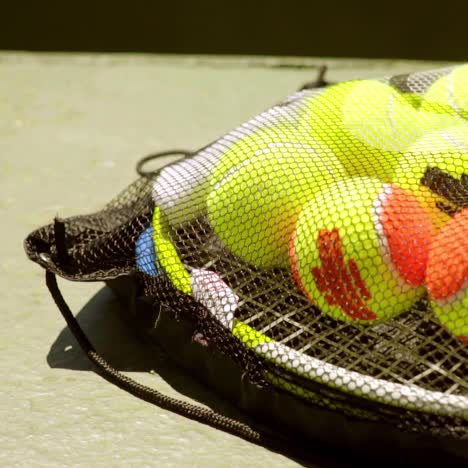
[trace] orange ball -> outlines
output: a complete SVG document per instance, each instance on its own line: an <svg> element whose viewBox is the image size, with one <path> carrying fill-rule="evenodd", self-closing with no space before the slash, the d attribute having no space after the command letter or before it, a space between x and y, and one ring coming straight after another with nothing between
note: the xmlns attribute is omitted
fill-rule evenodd
<svg viewBox="0 0 468 468"><path fill-rule="evenodd" d="M443 325L461 341L468 345L468 207L454 215L448 223L444 225L434 239L430 248L426 278L426 286L428 290L433 310Z"/></svg>

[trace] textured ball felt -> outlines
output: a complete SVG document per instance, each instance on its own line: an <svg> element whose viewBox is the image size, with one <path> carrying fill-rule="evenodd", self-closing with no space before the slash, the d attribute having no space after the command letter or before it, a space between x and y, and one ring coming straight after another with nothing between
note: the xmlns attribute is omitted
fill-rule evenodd
<svg viewBox="0 0 468 468"><path fill-rule="evenodd" d="M293 276L302 292L326 314L338 319L367 323L390 318L408 309L424 292L423 284L432 230L432 226L428 214L414 196L399 187L383 183L377 179L353 178L332 185L316 194L300 213L295 231L290 241L290 253Z"/></svg>
<svg viewBox="0 0 468 468"><path fill-rule="evenodd" d="M153 237L155 248L158 253L158 259L161 266L175 287L187 294L191 294L191 283L189 274L182 262L172 241L169 236L170 228L159 207L155 207L152 223L153 227Z"/></svg>
<svg viewBox="0 0 468 468"><path fill-rule="evenodd" d="M313 143L308 133L275 113L263 122L257 122L258 128L250 128L246 125L215 145L208 151L203 151L194 157L163 168L155 180L153 186L152 194L156 205L160 207L165 217L173 227L179 227L192 222L203 213L206 208L206 199L212 187L232 168L268 146L281 146L294 144L300 146L308 147Z"/></svg>
<svg viewBox="0 0 468 468"><path fill-rule="evenodd" d="M137 268L143 272L150 276L158 276L158 271L156 263L156 256L153 239L153 227L149 225L139 236L135 245L135 257Z"/></svg>
<svg viewBox="0 0 468 468"><path fill-rule="evenodd" d="M419 122L414 118L419 113L412 107L411 95L402 94L394 88L382 82L374 80L363 80L355 85L344 98L342 114L345 127L359 140L373 147L391 151L400 151L420 135Z"/></svg>
<svg viewBox="0 0 468 468"><path fill-rule="evenodd" d="M453 216L451 220L443 226L432 242L427 268L426 285L428 290L432 308L443 325L460 340L468 345L468 209L464 209Z"/></svg>
<svg viewBox="0 0 468 468"><path fill-rule="evenodd" d="M468 153L468 123L461 122L457 125L430 132L428 132L410 146L407 150L417 152L426 152L439 153L449 150L453 150L464 153Z"/></svg>
<svg viewBox="0 0 468 468"><path fill-rule="evenodd" d="M328 146L336 155L351 175L374 177L386 182L390 182L393 171L401 157L401 152L411 143L428 131L445 127L450 124L455 125L457 121L448 116L423 112L416 109L413 105L415 100L413 95L403 94L391 86L376 80L361 80L342 83L332 86L319 95L311 98L301 124L308 126L312 138Z"/></svg>
<svg viewBox="0 0 468 468"><path fill-rule="evenodd" d="M328 153L333 155L330 149L318 141L314 141L308 131L302 127L289 123L282 122L275 125L266 127L240 137L233 142L223 153L212 172L210 180L210 187L212 188L233 168L238 166L244 161L265 151L267 152L276 148L280 149L284 148L286 154L291 147L307 149L312 149L312 157L314 157L315 152L319 152L323 158Z"/></svg>
<svg viewBox="0 0 468 468"><path fill-rule="evenodd" d="M451 72L435 81L428 90L425 95L421 108L428 111L434 112L452 112L453 114L468 120L468 65L463 65L456 68Z"/></svg>
<svg viewBox="0 0 468 468"><path fill-rule="evenodd" d="M430 211L435 227L440 229L450 218L449 213L466 202L466 191L468 187L464 188L467 182L464 176L468 174L468 125L460 125L442 130L429 133L410 146L396 168L392 180L396 183L414 193L425 207Z"/></svg>
<svg viewBox="0 0 468 468"><path fill-rule="evenodd" d="M229 250L240 259L258 268L289 267L288 242L295 225L300 209L314 193L331 183L342 179L345 173L339 161L329 153L325 159L311 149L297 148L293 146L267 148L259 154L244 161L230 170L214 187L207 200L208 217L218 237Z"/></svg>

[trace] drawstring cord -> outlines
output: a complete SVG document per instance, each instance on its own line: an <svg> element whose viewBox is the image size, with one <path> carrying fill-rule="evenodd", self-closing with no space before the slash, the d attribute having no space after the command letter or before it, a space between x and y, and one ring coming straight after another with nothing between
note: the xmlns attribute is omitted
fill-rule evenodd
<svg viewBox="0 0 468 468"><path fill-rule="evenodd" d="M55 274L47 269L46 274L46 283L53 299L65 320L70 330L88 359L93 363L102 377L110 383L142 400L185 417L239 437L245 440L265 447L275 451L286 452L301 458L306 457L306 451L297 443L277 433L272 432L265 429L255 430L248 425L237 420L226 416L209 409L167 396L156 390L142 384L123 374L110 365L96 350L83 331L63 297L58 286Z"/></svg>

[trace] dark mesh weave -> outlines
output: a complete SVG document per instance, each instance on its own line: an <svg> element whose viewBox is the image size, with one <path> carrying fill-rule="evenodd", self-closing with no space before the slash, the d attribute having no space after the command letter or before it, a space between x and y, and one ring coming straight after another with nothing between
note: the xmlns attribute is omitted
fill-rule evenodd
<svg viewBox="0 0 468 468"><path fill-rule="evenodd" d="M361 419L388 422L404 430L468 438L468 256L466 210L468 196L468 66L376 80L357 80L317 90L300 91L186 160L167 167L153 177L139 179L98 213L64 220L67 258L60 260L55 248L53 225L42 228L28 236L25 249L33 260L71 280L105 280L131 274L136 276L144 296L195 317L200 337L215 350L230 356L259 384L276 386L312 403ZM161 278L172 287L162 289Z"/></svg>

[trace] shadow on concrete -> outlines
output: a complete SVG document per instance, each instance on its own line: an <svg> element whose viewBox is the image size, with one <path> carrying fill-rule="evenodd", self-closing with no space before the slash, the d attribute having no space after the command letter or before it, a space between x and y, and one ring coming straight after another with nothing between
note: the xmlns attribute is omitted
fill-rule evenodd
<svg viewBox="0 0 468 468"><path fill-rule="evenodd" d="M241 414L205 386L194 379L170 359L165 352L155 345L151 345L141 340L133 327L123 319L125 312L121 304L109 288L104 287L93 297L89 301L76 316L79 323L95 348L116 370L123 372L153 372L157 374L178 392L229 416L240 417ZM47 357L47 362L51 368L61 368L80 371L91 371L95 368L80 348L67 326L60 333L52 345Z"/></svg>
<svg viewBox="0 0 468 468"><path fill-rule="evenodd" d="M123 307L109 288L104 287L94 295L76 316L79 323L91 342L107 361L119 371L125 371L148 372L156 369L159 356L151 355L145 347L139 340L134 330L122 320ZM47 357L47 362L51 368L63 368L73 370L93 370L93 366L80 348L67 326L61 332L52 345Z"/></svg>
<svg viewBox="0 0 468 468"><path fill-rule="evenodd" d="M175 364L162 350L139 339L137 332L122 318L126 315L123 307L109 288L104 287L93 297L89 301L76 316L79 323L98 352L116 369L123 372L155 372L176 391L208 407L221 414L258 427L259 424L195 379ZM92 371L93 367L78 345L67 326L60 333L52 345L47 356L47 362L51 368L61 368L78 371ZM318 448L307 447L316 452L312 457L307 456L307 460L299 459L281 450L282 455L287 456L302 466L339 467L344 465L328 453L321 454Z"/></svg>
<svg viewBox="0 0 468 468"><path fill-rule="evenodd" d="M125 372L153 372L157 374L177 392L223 415L243 422L254 428L262 428L261 423L239 410L208 387L197 380L179 366L162 350L155 344L142 340L136 330L128 320L129 316L110 288L104 287L89 300L76 317L95 349L116 369ZM276 451L305 467L337 467L358 465L376 459L363 453L352 452L337 445L335 450L321 446L308 439L298 452L294 446L282 448ZM52 345L47 357L48 364L53 368L61 368L78 371L92 371L93 367L79 347L67 326L60 333ZM395 446L396 458L399 463L403 460L398 453L404 451ZM392 454L387 453L387 458L393 460ZM150 405L147 410L152 411Z"/></svg>

